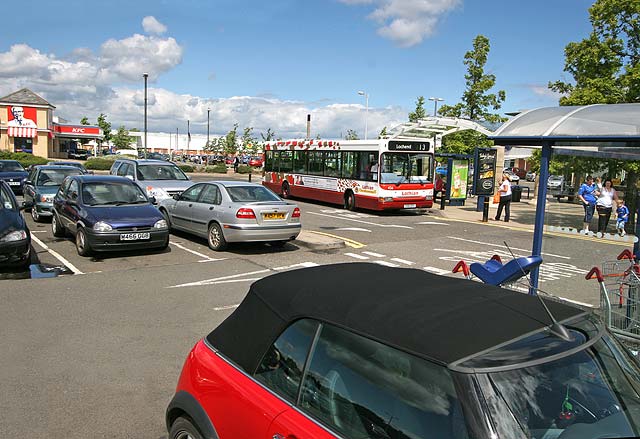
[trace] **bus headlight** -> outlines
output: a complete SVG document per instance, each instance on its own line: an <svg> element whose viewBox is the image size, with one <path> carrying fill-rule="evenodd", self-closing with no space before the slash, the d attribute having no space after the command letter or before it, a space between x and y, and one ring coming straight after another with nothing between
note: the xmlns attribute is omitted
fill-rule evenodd
<svg viewBox="0 0 640 439"><path fill-rule="evenodd" d="M393 197L379 197L379 202L392 202L394 201Z"/></svg>

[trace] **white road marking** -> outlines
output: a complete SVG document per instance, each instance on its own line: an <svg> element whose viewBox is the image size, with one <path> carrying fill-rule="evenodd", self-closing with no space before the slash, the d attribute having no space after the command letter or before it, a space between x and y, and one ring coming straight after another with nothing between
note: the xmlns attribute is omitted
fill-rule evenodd
<svg viewBox="0 0 640 439"><path fill-rule="evenodd" d="M77 275L85 274L54 250L50 248L40 240L31 233L31 238L41 247L48 252L57 259L64 265L72 271Z"/></svg>
<svg viewBox="0 0 640 439"><path fill-rule="evenodd" d="M386 257L386 255L381 254L367 251L363 251L362 253L371 256L381 258Z"/></svg>
<svg viewBox="0 0 640 439"><path fill-rule="evenodd" d="M427 221L423 222L419 222L415 224L422 225L448 225L448 223L439 222L431 221Z"/></svg>
<svg viewBox="0 0 640 439"><path fill-rule="evenodd" d="M267 273L272 270L266 269L264 270L260 270L246 273L242 273L234 275L224 276L216 278L188 283L171 286L166 288L179 288L193 286L202 286L212 284L224 280L243 277L252 276L258 274Z"/></svg>
<svg viewBox="0 0 640 439"><path fill-rule="evenodd" d="M315 212L308 212L307 214L327 217L335 219L335 218L339 218L347 221L351 221L380 227L387 228L400 228L413 229L413 227L401 225L389 225L373 223L373 222L359 220L342 216L329 215Z"/></svg>
<svg viewBox="0 0 640 439"><path fill-rule="evenodd" d="M447 270L429 266L425 266L427 267L423 267L423 270L434 273L434 274L443 275L451 273L451 270Z"/></svg>
<svg viewBox="0 0 640 439"><path fill-rule="evenodd" d="M375 260L374 263L385 266L389 267L393 267L395 268L399 267L399 265L388 262L387 261Z"/></svg>
<svg viewBox="0 0 640 439"><path fill-rule="evenodd" d="M471 240L463 238L451 236L447 236L447 238L462 241L483 245L496 246L496 243L491 243ZM544 255L564 259L571 259L571 257L542 252L541 254ZM524 252L529 255L530 250L523 249L512 247L510 249Z"/></svg>
<svg viewBox="0 0 640 439"><path fill-rule="evenodd" d="M362 260L368 260L369 258L369 257L353 253L344 253L344 255L354 258Z"/></svg>
<svg viewBox="0 0 640 439"><path fill-rule="evenodd" d="M231 305L219 307L214 307L213 310L215 311L219 311L233 309L237 308L240 305L238 304L234 304L236 305Z"/></svg>
<svg viewBox="0 0 640 439"><path fill-rule="evenodd" d="M37 231L31 231L32 235L34 233L47 233L47 231L39 230L35 230Z"/></svg>
<svg viewBox="0 0 640 439"><path fill-rule="evenodd" d="M190 249L180 244L174 242L170 242L170 244L175 246L181 249L204 259L201 260L197 262L210 262L215 261L224 260L225 258L216 259L204 254Z"/></svg>
<svg viewBox="0 0 640 439"><path fill-rule="evenodd" d="M390 260L392 261L401 263L407 265L414 265L415 263L413 262L398 258L391 258Z"/></svg>
<svg viewBox="0 0 640 439"><path fill-rule="evenodd" d="M352 227L354 228L338 228L334 230L339 231L358 231L367 232L371 233L371 230L362 228Z"/></svg>
<svg viewBox="0 0 640 439"><path fill-rule="evenodd" d="M299 267L304 268L315 267L319 265L319 264L312 262L301 262L303 263L294 264L289 266L275 267L271 269L274 270L279 270L277 271L283 270L287 270Z"/></svg>

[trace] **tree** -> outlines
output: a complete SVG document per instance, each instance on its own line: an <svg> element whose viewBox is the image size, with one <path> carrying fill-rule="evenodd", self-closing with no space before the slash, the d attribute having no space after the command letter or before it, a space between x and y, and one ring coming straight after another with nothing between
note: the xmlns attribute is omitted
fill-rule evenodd
<svg viewBox="0 0 640 439"><path fill-rule="evenodd" d="M565 48L565 71L571 76L572 82L561 81L549 82L549 88L564 95L560 98L559 105L586 105L600 103L631 103L640 101L640 2L625 0L596 0L589 10L592 31L588 37L579 42L571 42ZM629 222L634 223L635 218L638 178L640 174L640 161L599 160L600 170L606 169L610 175L625 169L627 190L625 197L631 213ZM594 159L553 157L550 167L558 163L567 165L565 172L578 172L588 166Z"/></svg>
<svg viewBox="0 0 640 439"><path fill-rule="evenodd" d="M423 96L419 96L417 99L416 103L416 107L415 111L409 113L408 117L410 122L417 122L417 121L426 117L426 112L424 106L425 102L425 98Z"/></svg>
<svg viewBox="0 0 640 439"><path fill-rule="evenodd" d="M238 122L233 127L227 134L224 139L224 152L227 154L235 154L237 151L237 134Z"/></svg>
<svg viewBox="0 0 640 439"><path fill-rule="evenodd" d="M98 126L102 129L103 133L103 142L108 144L111 140L111 123L107 121L107 116L102 113L98 116L97 120Z"/></svg>
<svg viewBox="0 0 640 439"><path fill-rule="evenodd" d="M495 74L486 74L484 70L490 49L490 43L488 38L482 35L477 35L473 41L473 49L465 54L463 63L468 68L465 75L466 87L460 102L454 105L442 105L438 114L448 117L464 118L475 121L495 123L505 121L505 118L494 112L500 109L502 104L506 98L505 90L500 90L496 93L488 93L494 86L496 81ZM475 131L465 130L448 135L443 138L443 152L470 153L477 146L489 146L493 144L486 136Z"/></svg>
<svg viewBox="0 0 640 439"><path fill-rule="evenodd" d="M112 138L113 143L116 148L121 149L129 149L131 146L131 144L134 139L129 135L129 131L123 125L118 128L116 134Z"/></svg>
<svg viewBox="0 0 640 439"><path fill-rule="evenodd" d="M274 132L269 127L265 135L265 133L261 133L261 137L264 142L274 140L276 136Z"/></svg>
<svg viewBox="0 0 640 439"><path fill-rule="evenodd" d="M388 137L387 128L385 125L382 130L380 132L378 136L379 139L385 138L387 135Z"/></svg>
<svg viewBox="0 0 640 439"><path fill-rule="evenodd" d="M90 123L87 117L85 116L80 120L80 124L83 125L90 125Z"/></svg>
<svg viewBox="0 0 640 439"><path fill-rule="evenodd" d="M345 140L360 140L356 131L351 129L348 129L345 138Z"/></svg>
<svg viewBox="0 0 640 439"><path fill-rule="evenodd" d="M258 148L258 144L257 140L253 135L253 127L246 127L243 132L241 139L241 143L243 151L249 151L254 154L256 153Z"/></svg>

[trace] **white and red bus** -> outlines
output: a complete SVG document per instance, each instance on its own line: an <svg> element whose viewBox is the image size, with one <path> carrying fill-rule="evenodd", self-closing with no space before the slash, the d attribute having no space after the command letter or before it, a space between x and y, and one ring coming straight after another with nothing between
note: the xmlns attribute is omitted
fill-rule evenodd
<svg viewBox="0 0 640 439"><path fill-rule="evenodd" d="M433 175L434 169L434 147L431 141L424 139L378 139L352 141L296 140L266 142L264 146L265 156L263 184L286 198L291 196L342 205L351 210L358 208L375 210L428 208L432 206L434 193Z"/></svg>

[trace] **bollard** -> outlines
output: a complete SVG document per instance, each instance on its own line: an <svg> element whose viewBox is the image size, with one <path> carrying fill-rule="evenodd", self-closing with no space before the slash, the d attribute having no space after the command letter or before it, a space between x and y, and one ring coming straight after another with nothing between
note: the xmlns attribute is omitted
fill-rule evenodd
<svg viewBox="0 0 640 439"><path fill-rule="evenodd" d="M252 180L252 173L250 172L248 176L248 181L251 182Z"/></svg>

